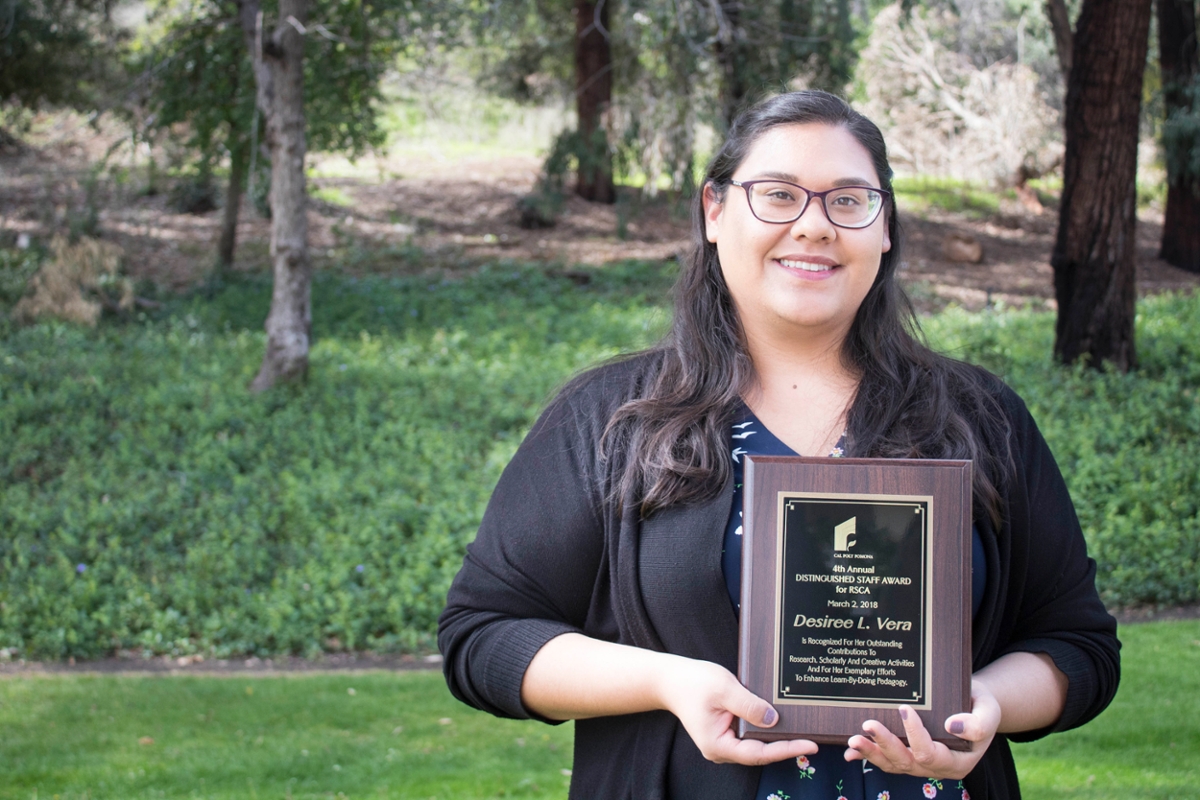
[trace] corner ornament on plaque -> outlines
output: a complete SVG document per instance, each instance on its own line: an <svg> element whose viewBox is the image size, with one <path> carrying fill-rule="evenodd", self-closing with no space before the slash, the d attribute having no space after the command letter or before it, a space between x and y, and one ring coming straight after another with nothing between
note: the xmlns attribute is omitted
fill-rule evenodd
<svg viewBox="0 0 1200 800"><path fill-rule="evenodd" d="M932 738L954 749L967 749L969 743L945 733L944 719L970 709L971 461L855 459L749 456L746 462L742 588L739 642L739 677L745 686L777 707L781 720L769 730L739 721L739 736L768 740L802 738L828 744L844 744L869 719L877 720L903 739L906 734L897 709L904 704L915 709Z"/></svg>

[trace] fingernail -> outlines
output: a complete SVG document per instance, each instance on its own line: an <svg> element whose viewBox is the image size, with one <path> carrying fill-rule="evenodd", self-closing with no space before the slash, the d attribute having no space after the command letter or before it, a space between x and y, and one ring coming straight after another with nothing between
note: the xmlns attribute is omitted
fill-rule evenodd
<svg viewBox="0 0 1200 800"><path fill-rule="evenodd" d="M950 725L950 732L957 735L963 733L965 728L964 723L960 720L953 720Z"/></svg>
<svg viewBox="0 0 1200 800"><path fill-rule="evenodd" d="M768 708L763 716L764 726L770 726L776 722L778 715L775 709L768 707Z"/></svg>
<svg viewBox="0 0 1200 800"><path fill-rule="evenodd" d="M903 721L907 721L908 717L908 711L904 708L900 708L899 713Z"/></svg>

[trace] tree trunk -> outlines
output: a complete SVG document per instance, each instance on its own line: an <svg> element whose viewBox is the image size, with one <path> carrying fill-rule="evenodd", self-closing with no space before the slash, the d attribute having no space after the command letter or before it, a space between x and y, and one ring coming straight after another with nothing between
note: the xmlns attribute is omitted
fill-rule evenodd
<svg viewBox="0 0 1200 800"><path fill-rule="evenodd" d="M745 103L747 91L744 75L745 71L740 29L741 19L740 2L723 2L712 0L711 5L714 13L717 31L713 47L720 74L720 102L725 129L728 130Z"/></svg>
<svg viewBox="0 0 1200 800"><path fill-rule="evenodd" d="M1095 367L1106 360L1124 372L1137 365L1134 341L1135 283L1136 170L1139 114L1150 17L1150 0L1085 0L1077 25L1065 109L1066 154L1059 224L1052 260L1058 308L1054 354L1065 363L1084 358Z"/></svg>
<svg viewBox="0 0 1200 800"><path fill-rule="evenodd" d="M580 147L576 192L580 197L594 202L615 203L611 155L609 151L604 121L611 103L612 79L612 58L609 37L607 0L575 0L576 33L575 48L576 101Z"/></svg>
<svg viewBox="0 0 1200 800"><path fill-rule="evenodd" d="M1050 22L1061 72L1065 81L1069 79L1072 61L1073 37L1068 9L1065 0L1046 0L1045 6L1047 15Z"/></svg>
<svg viewBox="0 0 1200 800"><path fill-rule="evenodd" d="M1193 99L1186 91L1200 68L1194 0L1157 0L1161 67L1166 117L1170 118L1172 112L1191 112ZM1168 158L1168 188L1163 233L1159 257L1171 264L1193 272L1200 272L1200 178L1179 169L1178 159ZM1200 147L1200 142L1182 143L1190 149Z"/></svg>
<svg viewBox="0 0 1200 800"><path fill-rule="evenodd" d="M273 290L271 306L265 326L269 338L263 361L250 389L262 392L280 382L302 379L307 371L311 329L311 276L307 250L306 190L304 169L306 142L303 90L303 55L307 0L280 0L278 27L270 34L260 28L259 0L239 0L239 18L255 60L257 101L266 123L266 138L272 165L270 195L272 214L271 253L273 260Z"/></svg>
<svg viewBox="0 0 1200 800"><path fill-rule="evenodd" d="M223 272L230 270L233 266L240 206L247 169L249 143L238 141L237 133L230 133L230 175L226 194L222 225L218 248L218 269Z"/></svg>

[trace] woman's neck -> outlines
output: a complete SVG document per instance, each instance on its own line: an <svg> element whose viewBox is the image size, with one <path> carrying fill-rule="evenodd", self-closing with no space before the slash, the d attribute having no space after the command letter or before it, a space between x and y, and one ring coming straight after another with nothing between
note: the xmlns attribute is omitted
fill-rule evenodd
<svg viewBox="0 0 1200 800"><path fill-rule="evenodd" d="M749 407L778 438L798 453L807 456L824 456L831 450L845 429L846 415L858 388L859 378L842 362L841 339L804 342L752 339L747 344L756 372L756 383L743 398Z"/></svg>

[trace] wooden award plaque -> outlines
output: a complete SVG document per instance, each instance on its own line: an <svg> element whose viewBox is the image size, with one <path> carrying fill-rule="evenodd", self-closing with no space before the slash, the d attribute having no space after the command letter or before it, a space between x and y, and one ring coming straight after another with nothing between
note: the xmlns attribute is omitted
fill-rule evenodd
<svg viewBox="0 0 1200 800"><path fill-rule="evenodd" d="M844 744L869 719L875 719L906 740L898 709L903 704L915 709L932 738L954 749L968 749L969 743L945 732L945 718L970 709L972 466L970 461L747 456L745 464L743 546L738 673L743 685L775 706L781 720L767 730L739 720L739 736L767 740L806 738L824 744Z"/></svg>

